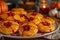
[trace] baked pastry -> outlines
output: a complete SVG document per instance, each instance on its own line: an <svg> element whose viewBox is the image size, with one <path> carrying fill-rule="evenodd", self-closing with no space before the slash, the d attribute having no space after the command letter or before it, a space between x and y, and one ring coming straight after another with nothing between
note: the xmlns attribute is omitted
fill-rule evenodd
<svg viewBox="0 0 60 40"><path fill-rule="evenodd" d="M12 11L13 13L18 14L25 14L26 16L27 12L22 8L13 8Z"/></svg>
<svg viewBox="0 0 60 40"><path fill-rule="evenodd" d="M30 12L27 16L28 17L28 21L31 21L35 23L35 24L39 24L41 20L43 17L43 15L39 13L34 12Z"/></svg>
<svg viewBox="0 0 60 40"><path fill-rule="evenodd" d="M35 35L38 31L38 29L36 25L34 23L30 22L29 23L25 23L21 25L20 24L19 33L21 36L31 36Z"/></svg>
<svg viewBox="0 0 60 40"><path fill-rule="evenodd" d="M14 19L17 20L19 20L21 22L27 21L26 20L25 16L27 15L19 14L21 15L14 15Z"/></svg>
<svg viewBox="0 0 60 40"><path fill-rule="evenodd" d="M55 30L54 24L55 20L54 22L53 20L49 18L50 19L44 18L42 18L42 21L38 24L38 28L40 32L51 32Z"/></svg>
<svg viewBox="0 0 60 40"><path fill-rule="evenodd" d="M51 23L50 24L54 25L55 24L55 20L50 17L44 16L42 19L42 21L46 21Z"/></svg>
<svg viewBox="0 0 60 40"><path fill-rule="evenodd" d="M4 20L6 20L8 16L7 14L8 12L1 14L0 17L1 18Z"/></svg>
<svg viewBox="0 0 60 40"><path fill-rule="evenodd" d="M14 13L10 11L10 12L7 13L8 17L7 16L7 20L12 20L13 21L14 20L14 16L15 14Z"/></svg>
<svg viewBox="0 0 60 40"><path fill-rule="evenodd" d="M4 20L14 20L14 17L12 16L16 15L10 11L8 12L7 12L3 14L0 15L0 17Z"/></svg>
<svg viewBox="0 0 60 40"><path fill-rule="evenodd" d="M12 11L24 11L24 9L22 8L13 8Z"/></svg>
<svg viewBox="0 0 60 40"><path fill-rule="evenodd" d="M3 21L1 24L0 29L1 33L6 34L11 34L15 33L18 29L19 28L19 24L13 21Z"/></svg>

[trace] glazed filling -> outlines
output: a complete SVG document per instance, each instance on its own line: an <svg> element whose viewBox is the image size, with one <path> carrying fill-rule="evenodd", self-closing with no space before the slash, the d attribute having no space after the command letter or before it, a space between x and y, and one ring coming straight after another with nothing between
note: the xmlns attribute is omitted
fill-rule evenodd
<svg viewBox="0 0 60 40"><path fill-rule="evenodd" d="M34 12L30 15L36 16L37 14L38 13Z"/></svg>
<svg viewBox="0 0 60 40"><path fill-rule="evenodd" d="M11 31L14 33L14 30Z"/></svg>
<svg viewBox="0 0 60 40"><path fill-rule="evenodd" d="M40 22L45 26L49 26L50 24L51 23L45 22Z"/></svg>
<svg viewBox="0 0 60 40"><path fill-rule="evenodd" d="M15 19L13 20L19 24L20 22L21 21Z"/></svg>
<svg viewBox="0 0 60 40"><path fill-rule="evenodd" d="M8 28L9 27L11 27L12 23L11 22L8 22L4 23L4 26Z"/></svg>
<svg viewBox="0 0 60 40"><path fill-rule="evenodd" d="M50 32L52 32L52 29L50 29Z"/></svg>
<svg viewBox="0 0 60 40"><path fill-rule="evenodd" d="M49 17L45 16L44 17L44 18L49 19Z"/></svg>
<svg viewBox="0 0 60 40"><path fill-rule="evenodd" d="M8 12L8 16L14 16L14 13L10 12L9 14Z"/></svg>
<svg viewBox="0 0 60 40"><path fill-rule="evenodd" d="M35 19L31 17L27 20L30 21L34 20Z"/></svg>
<svg viewBox="0 0 60 40"><path fill-rule="evenodd" d="M20 14L20 17L25 17L25 15L24 14Z"/></svg>
<svg viewBox="0 0 60 40"><path fill-rule="evenodd" d="M23 29L29 31L30 30L30 26L29 25L25 25L24 27L23 25Z"/></svg>
<svg viewBox="0 0 60 40"><path fill-rule="evenodd" d="M15 36L20 36L18 31L12 34L10 35Z"/></svg>
<svg viewBox="0 0 60 40"><path fill-rule="evenodd" d="M0 16L0 21L2 21L3 20Z"/></svg>

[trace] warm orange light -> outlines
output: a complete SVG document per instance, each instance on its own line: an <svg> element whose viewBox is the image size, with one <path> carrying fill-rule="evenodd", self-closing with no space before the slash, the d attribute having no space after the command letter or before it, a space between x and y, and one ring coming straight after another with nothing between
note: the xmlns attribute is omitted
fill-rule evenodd
<svg viewBox="0 0 60 40"><path fill-rule="evenodd" d="M44 6L43 4L43 8L46 8L45 4Z"/></svg>

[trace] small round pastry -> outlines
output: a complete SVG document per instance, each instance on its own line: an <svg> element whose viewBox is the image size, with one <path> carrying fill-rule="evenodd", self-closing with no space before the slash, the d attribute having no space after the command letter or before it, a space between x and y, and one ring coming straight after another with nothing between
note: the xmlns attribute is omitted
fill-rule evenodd
<svg viewBox="0 0 60 40"><path fill-rule="evenodd" d="M26 15L28 13L25 11L15 11L12 13L16 14L20 15L18 14L22 14Z"/></svg>
<svg viewBox="0 0 60 40"><path fill-rule="evenodd" d="M12 11L24 11L24 9L22 8L13 8Z"/></svg>
<svg viewBox="0 0 60 40"><path fill-rule="evenodd" d="M2 21L3 22L5 20L0 17L0 25Z"/></svg>
<svg viewBox="0 0 60 40"><path fill-rule="evenodd" d="M55 24L55 20L50 17L44 16L42 19L42 21L46 21L53 25Z"/></svg>
<svg viewBox="0 0 60 40"><path fill-rule="evenodd" d="M26 21L26 15L22 14L18 15L14 15L14 19L16 20L20 20L18 21L22 22Z"/></svg>
<svg viewBox="0 0 60 40"><path fill-rule="evenodd" d="M0 15L1 18L5 20L14 20L13 16L16 15L10 11L8 12L7 12L3 14Z"/></svg>
<svg viewBox="0 0 60 40"><path fill-rule="evenodd" d="M8 17L7 16L7 20L14 20L14 16L15 14L14 13L10 11L10 12L7 13Z"/></svg>
<svg viewBox="0 0 60 40"><path fill-rule="evenodd" d="M27 12L22 8L13 8L12 11L13 13L18 14L25 14L26 16Z"/></svg>
<svg viewBox="0 0 60 40"><path fill-rule="evenodd" d="M43 15L39 13L34 12L30 12L27 16L28 17L28 21L31 21L35 23L35 24L39 24L41 20L43 17Z"/></svg>
<svg viewBox="0 0 60 40"><path fill-rule="evenodd" d="M27 23L25 23L20 26L19 30L19 34L22 36L32 36L36 34L37 34L38 30L37 26L33 23L31 22Z"/></svg>
<svg viewBox="0 0 60 40"><path fill-rule="evenodd" d="M55 30L55 29L54 25L52 25L48 22L46 21L42 21L44 22L40 22L38 25L38 28L39 32L51 32Z"/></svg>
<svg viewBox="0 0 60 40"><path fill-rule="evenodd" d="M18 29L19 28L19 24L13 21L3 21L1 24L0 30L1 28L0 32L1 30L1 33L6 34L11 34L15 33Z"/></svg>
<svg viewBox="0 0 60 40"><path fill-rule="evenodd" d="M0 17L4 20L6 20L8 16L7 14L8 12L1 14Z"/></svg>

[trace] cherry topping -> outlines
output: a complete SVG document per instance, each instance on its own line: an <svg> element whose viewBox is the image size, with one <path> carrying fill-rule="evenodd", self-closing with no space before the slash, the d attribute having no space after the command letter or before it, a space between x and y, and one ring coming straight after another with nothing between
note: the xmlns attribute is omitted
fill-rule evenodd
<svg viewBox="0 0 60 40"><path fill-rule="evenodd" d="M15 36L20 36L18 31L12 34L10 35Z"/></svg>
<svg viewBox="0 0 60 40"><path fill-rule="evenodd" d="M20 22L21 21L15 19L13 20L19 24Z"/></svg>
<svg viewBox="0 0 60 40"><path fill-rule="evenodd" d="M49 17L45 16L44 17L44 18L49 19Z"/></svg>
<svg viewBox="0 0 60 40"><path fill-rule="evenodd" d="M0 21L2 21L3 20L0 16Z"/></svg>
<svg viewBox="0 0 60 40"><path fill-rule="evenodd" d="M50 24L51 23L45 22L40 22L45 26L49 26Z"/></svg>
<svg viewBox="0 0 60 40"><path fill-rule="evenodd" d="M9 14L8 12L8 16L14 16L14 13L10 12Z"/></svg>
<svg viewBox="0 0 60 40"><path fill-rule="evenodd" d="M30 15L36 16L37 14L38 13L34 12Z"/></svg>
<svg viewBox="0 0 60 40"><path fill-rule="evenodd" d="M30 26L29 25L25 25L24 27L23 25L24 30L25 30L29 31L30 30Z"/></svg>
<svg viewBox="0 0 60 40"><path fill-rule="evenodd" d="M24 17L25 15L24 14L20 14L20 17Z"/></svg>
<svg viewBox="0 0 60 40"><path fill-rule="evenodd" d="M14 30L11 31L14 33Z"/></svg>
<svg viewBox="0 0 60 40"><path fill-rule="evenodd" d="M7 22L3 24L5 25L4 26L8 28L9 27L13 24L11 22Z"/></svg>
<svg viewBox="0 0 60 40"><path fill-rule="evenodd" d="M27 20L30 21L34 20L35 19L31 17Z"/></svg>
<svg viewBox="0 0 60 40"><path fill-rule="evenodd" d="M52 32L52 29L50 29L50 32Z"/></svg>

